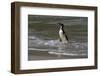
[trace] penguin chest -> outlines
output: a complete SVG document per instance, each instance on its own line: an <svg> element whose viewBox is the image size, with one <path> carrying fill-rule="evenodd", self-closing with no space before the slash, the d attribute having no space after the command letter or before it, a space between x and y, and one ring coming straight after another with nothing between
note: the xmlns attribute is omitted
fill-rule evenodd
<svg viewBox="0 0 100 76"><path fill-rule="evenodd" d="M59 33L60 38L62 41L66 41L66 37L61 29L60 28Z"/></svg>

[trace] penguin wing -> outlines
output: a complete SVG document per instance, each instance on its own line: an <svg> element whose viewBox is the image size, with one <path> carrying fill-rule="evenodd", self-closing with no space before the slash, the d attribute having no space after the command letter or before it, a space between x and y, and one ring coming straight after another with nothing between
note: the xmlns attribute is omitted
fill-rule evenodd
<svg viewBox="0 0 100 76"><path fill-rule="evenodd" d="M67 40L69 40L67 35L64 31L64 34Z"/></svg>
<svg viewBox="0 0 100 76"><path fill-rule="evenodd" d="M69 40L67 35L66 34L66 39Z"/></svg>

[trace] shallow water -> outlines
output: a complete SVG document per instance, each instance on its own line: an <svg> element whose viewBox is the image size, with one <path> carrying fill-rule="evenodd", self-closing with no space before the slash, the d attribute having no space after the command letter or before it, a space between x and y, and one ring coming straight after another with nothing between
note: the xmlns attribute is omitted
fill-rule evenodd
<svg viewBox="0 0 100 76"><path fill-rule="evenodd" d="M51 56L53 57L51 58L49 59L56 59L64 58L62 57L67 58L65 59L76 58L87 58L88 56L88 42L87 40L88 36L87 31L87 27L86 22L87 24L87 18L82 18L72 17L74 18L66 17L55 17L51 16L53 17L45 16L30 16L29 19L28 36L28 49L29 55L28 53L29 59L30 60L40 60L38 59L42 60L41 59L42 56L44 60L45 59L48 59L50 58L47 57ZM59 21L63 21L61 22L64 23L65 26L64 29L67 35L68 35L69 41L68 43L63 43L59 41L59 36L58 32L59 30L59 26L57 26L57 24ZM43 52L39 58L39 56L36 52ZM45 52L48 54L43 54ZM53 56L57 56L57 57L54 57ZM58 55L60 57L58 58ZM82 23L84 24L81 24Z"/></svg>
<svg viewBox="0 0 100 76"><path fill-rule="evenodd" d="M63 43L58 40L48 39L44 37L41 37L39 38L34 35L30 35L32 36L29 36L29 46L28 50L32 50L35 51L33 50L38 51L46 51L50 54L59 55L63 55L67 56L65 55L70 56L82 56L83 58L83 56L86 57L87 57L87 43L85 42L71 41L70 41L67 43Z"/></svg>

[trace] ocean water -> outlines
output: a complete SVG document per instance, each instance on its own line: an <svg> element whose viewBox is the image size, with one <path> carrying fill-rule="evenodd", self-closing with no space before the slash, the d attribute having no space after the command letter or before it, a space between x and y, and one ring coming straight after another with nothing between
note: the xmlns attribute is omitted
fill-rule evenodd
<svg viewBox="0 0 100 76"><path fill-rule="evenodd" d="M87 30L88 32L87 28L88 30L87 23L88 25L87 21L87 17L65 17L59 16L61 17L57 16L44 16L40 15L42 16L36 15L29 15L28 20L29 21L28 26L28 60L40 60L57 59L67 59L88 58L88 37ZM60 26L56 23L60 23L59 22L63 23L65 25L64 29L67 35L68 35L69 41L68 43L63 43L59 41L59 28Z"/></svg>

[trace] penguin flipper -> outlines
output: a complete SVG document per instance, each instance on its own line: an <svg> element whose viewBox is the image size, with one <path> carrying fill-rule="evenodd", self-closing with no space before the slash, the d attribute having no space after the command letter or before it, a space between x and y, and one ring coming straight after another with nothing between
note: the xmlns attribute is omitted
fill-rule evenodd
<svg viewBox="0 0 100 76"><path fill-rule="evenodd" d="M67 35L66 34L66 39L69 40Z"/></svg>
<svg viewBox="0 0 100 76"><path fill-rule="evenodd" d="M69 40L67 35L65 34L67 40Z"/></svg>

